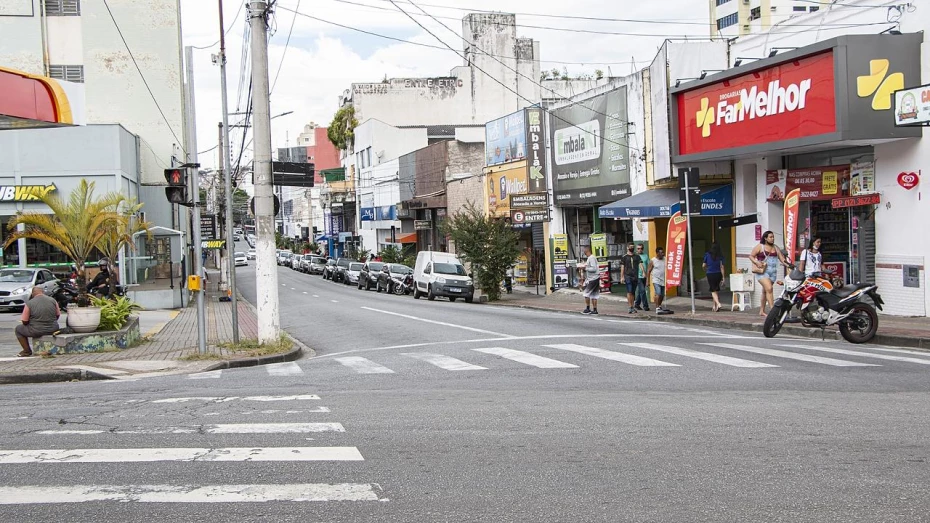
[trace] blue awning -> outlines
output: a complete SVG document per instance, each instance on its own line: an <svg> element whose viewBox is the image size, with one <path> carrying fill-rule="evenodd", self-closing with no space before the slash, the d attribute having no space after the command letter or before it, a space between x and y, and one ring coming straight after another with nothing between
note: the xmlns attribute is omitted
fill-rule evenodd
<svg viewBox="0 0 930 523"><path fill-rule="evenodd" d="M325 241L329 241L330 240L330 236L329 236L325 234L318 236L315 240L315 242Z"/></svg>
<svg viewBox="0 0 930 523"><path fill-rule="evenodd" d="M645 191L601 207L598 213L600 218L648 218L667 217L671 216L671 206L679 202L679 190L665 188ZM732 184L723 186L715 186L702 188L701 195L701 216L729 216L733 214L733 207Z"/></svg>

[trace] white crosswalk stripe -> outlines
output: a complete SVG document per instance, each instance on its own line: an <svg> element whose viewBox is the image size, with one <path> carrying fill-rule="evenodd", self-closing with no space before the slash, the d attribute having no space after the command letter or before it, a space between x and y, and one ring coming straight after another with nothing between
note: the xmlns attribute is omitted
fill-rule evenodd
<svg viewBox="0 0 930 523"><path fill-rule="evenodd" d="M224 397L191 397L165 398L151 401L151 403L178 403L195 402L218 403L237 401L273 402L282 401L317 401L321 399L318 395L292 395L288 396L256 396L240 397L236 396ZM137 401L128 401L125 403L137 403Z"/></svg>
<svg viewBox="0 0 930 523"><path fill-rule="evenodd" d="M296 502L351 501L388 501L379 497L377 484L337 484L281 484L209 485L136 485L38 486L0 487L0 504L40 504L98 502L104 501L154 503L230 503L287 501Z"/></svg>
<svg viewBox="0 0 930 523"><path fill-rule="evenodd" d="M551 369L556 368L579 368L576 365L522 351L498 347L491 347L489 348L478 348L473 350L479 352L498 356L507 359L535 367Z"/></svg>
<svg viewBox="0 0 930 523"><path fill-rule="evenodd" d="M877 354L865 352L834 348L824 347L814 345L812 346L792 344L783 344L779 346L785 347L819 351L839 354L865 357L890 361L895 361L930 365L930 359L923 359L912 357L898 356L883 354Z"/></svg>
<svg viewBox="0 0 930 523"><path fill-rule="evenodd" d="M390 374L395 372L388 368L363 357L342 357L340 358L333 358L339 363L361 374Z"/></svg>
<svg viewBox="0 0 930 523"><path fill-rule="evenodd" d="M57 463L124 463L173 461L190 462L293 462L316 461L363 461L364 459L356 447L243 447L239 448L125 448L18 450L0 450L0 464Z"/></svg>
<svg viewBox="0 0 930 523"><path fill-rule="evenodd" d="M214 370L216 371L211 371L199 373L188 375L188 379L198 380L201 379L216 379L221 378L222 374L222 370Z"/></svg>
<svg viewBox="0 0 930 523"><path fill-rule="evenodd" d="M700 343L704 345L737 350L776 357L840 367L869 367L878 365L829 358L772 349L725 343Z"/></svg>
<svg viewBox="0 0 930 523"><path fill-rule="evenodd" d="M162 427L147 429L117 430L101 430L97 429L83 430L46 430L35 432L41 435L82 435L105 434L198 434L202 433L217 434L281 434L333 432L345 432L344 427L339 423L266 423L262 424L220 424L195 427Z"/></svg>
<svg viewBox="0 0 930 523"><path fill-rule="evenodd" d="M402 355L420 360L429 363L445 370L452 371L479 370L486 370L486 368L468 363L445 355L430 353L403 353Z"/></svg>
<svg viewBox="0 0 930 523"><path fill-rule="evenodd" d="M676 364L648 358L597 348L573 344L555 344L543 346L591 356L638 366L661 366L674 367L681 366Z"/></svg>
<svg viewBox="0 0 930 523"><path fill-rule="evenodd" d="M274 376L291 376L304 374L303 370L294 362L287 362L283 363L277 363L266 365L265 367L268 374Z"/></svg>
<svg viewBox="0 0 930 523"><path fill-rule="evenodd" d="M647 343L620 343L620 345L664 352L707 361L735 367L748 368L775 368L779 366L770 364L726 356L710 353L701 352L688 349Z"/></svg>

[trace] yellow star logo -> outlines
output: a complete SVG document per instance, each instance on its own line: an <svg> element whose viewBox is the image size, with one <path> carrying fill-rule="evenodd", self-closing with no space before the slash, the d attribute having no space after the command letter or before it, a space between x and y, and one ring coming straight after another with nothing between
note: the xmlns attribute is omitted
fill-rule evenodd
<svg viewBox="0 0 930 523"><path fill-rule="evenodd" d="M701 109L696 114L696 123L698 127L702 129L702 137L706 138L710 136L710 127L715 118L715 109L709 105L709 99L705 97L701 101Z"/></svg>

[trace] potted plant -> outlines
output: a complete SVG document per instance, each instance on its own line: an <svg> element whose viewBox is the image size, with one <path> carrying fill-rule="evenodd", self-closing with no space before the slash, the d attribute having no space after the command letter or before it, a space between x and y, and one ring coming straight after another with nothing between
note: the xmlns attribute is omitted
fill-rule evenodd
<svg viewBox="0 0 930 523"><path fill-rule="evenodd" d="M127 199L118 192L111 192L99 197L94 196L95 183L82 180L66 199L57 193L50 193L38 198L50 208L52 214L38 211L22 211L10 219L8 226L10 234L4 243L5 248L22 238L39 240L56 248L70 258L77 268L77 285L79 294L76 300L77 307L68 308L68 325L76 332L93 332L100 323L100 308L91 306L86 290L85 263L118 218L119 205Z"/></svg>

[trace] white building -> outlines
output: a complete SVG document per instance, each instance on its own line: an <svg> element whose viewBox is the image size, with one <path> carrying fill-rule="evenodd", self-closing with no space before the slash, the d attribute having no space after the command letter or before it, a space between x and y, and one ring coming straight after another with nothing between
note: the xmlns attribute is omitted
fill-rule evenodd
<svg viewBox="0 0 930 523"><path fill-rule="evenodd" d="M36 75L83 83L85 87L84 105L87 124L118 124L139 137L140 197L145 204L147 218L159 225L173 225L163 188L146 186L165 184L163 169L171 167L173 158L183 161L185 121L182 83L180 15L178 0L109 1L109 10L101 1L59 0L2 0L0 7L0 66Z"/></svg>
<svg viewBox="0 0 930 523"><path fill-rule="evenodd" d="M730 37L764 32L794 17L817 12L831 3L827 0L708 0L710 13L710 36L715 37L719 36Z"/></svg>

